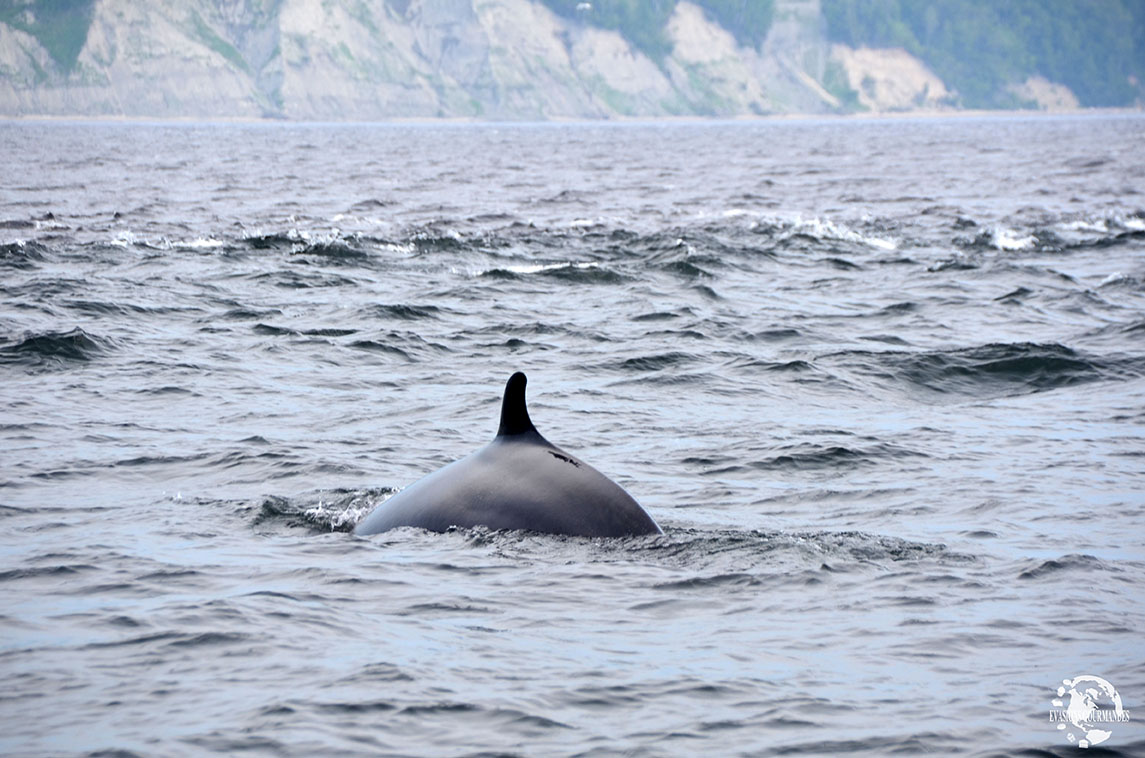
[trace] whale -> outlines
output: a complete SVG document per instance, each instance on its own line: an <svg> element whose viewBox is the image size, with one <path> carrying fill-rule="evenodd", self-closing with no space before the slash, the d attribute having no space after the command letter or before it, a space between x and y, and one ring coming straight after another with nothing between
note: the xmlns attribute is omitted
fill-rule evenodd
<svg viewBox="0 0 1145 758"><path fill-rule="evenodd" d="M401 527L414 527L441 533L453 527L486 527L493 530L517 530L581 537L622 537L663 533L660 527L632 496L617 484L578 457L553 445L536 430L527 411L525 392L527 377L518 371L509 378L503 395L499 428L493 440L480 449L421 478L376 506L354 529L356 535L373 535Z"/></svg>

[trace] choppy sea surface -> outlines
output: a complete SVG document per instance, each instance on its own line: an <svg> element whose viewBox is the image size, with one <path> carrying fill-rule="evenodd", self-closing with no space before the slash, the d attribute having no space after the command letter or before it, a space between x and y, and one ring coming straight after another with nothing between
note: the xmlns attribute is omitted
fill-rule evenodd
<svg viewBox="0 0 1145 758"><path fill-rule="evenodd" d="M1131 718L1090 754L1145 755L1145 116L599 125L230 125L0 122L0 753L9 756L473 756L1072 755L1078 752L1050 717L1062 679L1094 674L1116 687ZM528 373L530 414L541 433L621 483L666 530L663 536L603 541L472 529L354 537L351 527L386 496L493 438L504 381L517 369Z"/></svg>

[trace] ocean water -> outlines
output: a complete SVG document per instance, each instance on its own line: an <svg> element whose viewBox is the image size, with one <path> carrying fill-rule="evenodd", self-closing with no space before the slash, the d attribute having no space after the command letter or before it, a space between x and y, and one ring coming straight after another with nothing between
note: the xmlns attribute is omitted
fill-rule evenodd
<svg viewBox="0 0 1145 758"><path fill-rule="evenodd" d="M1145 755L1145 134L1142 116L596 125L381 125L0 123L0 754L8 756L471 756L1076 755L1079 750L1050 717L1062 680L1099 675L1117 689L1131 718L1090 754ZM354 537L352 526L386 496L493 438L504 381L517 369L528 373L530 414L541 433L621 483L665 529L662 536L603 541L472 529Z"/></svg>

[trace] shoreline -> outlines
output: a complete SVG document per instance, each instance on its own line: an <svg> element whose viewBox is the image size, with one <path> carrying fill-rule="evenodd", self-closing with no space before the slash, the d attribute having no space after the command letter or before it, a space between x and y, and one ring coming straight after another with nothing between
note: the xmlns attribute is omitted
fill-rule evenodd
<svg viewBox="0 0 1145 758"><path fill-rule="evenodd" d="M806 113L717 116L674 116L586 118L574 117L556 117L545 119L485 119L470 117L406 117L372 120L316 120L239 116L138 116L116 115L0 114L0 124L24 123L93 123L112 124L203 125L361 126L458 125L502 126L541 125L618 125L766 123L806 122L823 121L856 122L964 119L999 119L1078 118L1111 116L1122 117L1145 116L1145 108L1080 108L1068 110L993 110L965 109L870 112L839 114L820 114Z"/></svg>

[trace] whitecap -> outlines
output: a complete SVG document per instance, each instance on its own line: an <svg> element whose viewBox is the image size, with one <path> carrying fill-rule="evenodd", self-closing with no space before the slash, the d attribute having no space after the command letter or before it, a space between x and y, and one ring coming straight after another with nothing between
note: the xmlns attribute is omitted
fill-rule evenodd
<svg viewBox="0 0 1145 758"><path fill-rule="evenodd" d="M197 249L211 249L220 247L224 245L223 241L213 238L207 238L199 237L189 242L181 243L182 247Z"/></svg>
<svg viewBox="0 0 1145 758"><path fill-rule="evenodd" d="M500 266L492 270L501 270L521 274L531 274L554 270L567 269L585 269L598 268L600 263L594 262L560 262L562 263L542 264L536 264Z"/></svg>
<svg viewBox="0 0 1145 758"><path fill-rule="evenodd" d="M1033 249L1037 243L1037 238L1033 235L1029 235L1022 237L1017 236L1018 232L1009 229L1001 228L995 228L992 233L992 237L991 242L997 249L1005 251L1016 251Z"/></svg>
<svg viewBox="0 0 1145 758"><path fill-rule="evenodd" d="M354 526L374 508L375 504L371 502L361 505L357 504L357 500L347 505L338 505L320 500L317 505L303 511L303 517L312 523L324 525L328 525L331 531L341 531Z"/></svg>
<svg viewBox="0 0 1145 758"><path fill-rule="evenodd" d="M1062 230L1069 231L1085 231L1103 233L1108 232L1108 223L1103 219L1099 221L1076 220L1071 222L1064 222L1059 225Z"/></svg>
<svg viewBox="0 0 1145 758"><path fill-rule="evenodd" d="M139 242L137 236L129 230L125 230L118 233L110 239L110 245L118 247L125 248L136 245Z"/></svg>
<svg viewBox="0 0 1145 758"><path fill-rule="evenodd" d="M809 220L799 218L792 224L792 228L795 233L805 234L821 239L829 239L859 243L878 249L886 251L892 251L897 249L898 245L895 240L873 236L864 235L843 225L837 224L828 219L821 219L816 217Z"/></svg>
<svg viewBox="0 0 1145 758"><path fill-rule="evenodd" d="M536 264L501 265L483 269L469 269L467 272L469 276L474 278L484 276L492 272L509 272L515 274L527 275L557 270L578 269L582 270L599 268L600 264L596 262L557 262L559 263ZM449 270L454 273L459 273L463 270L453 266Z"/></svg>

